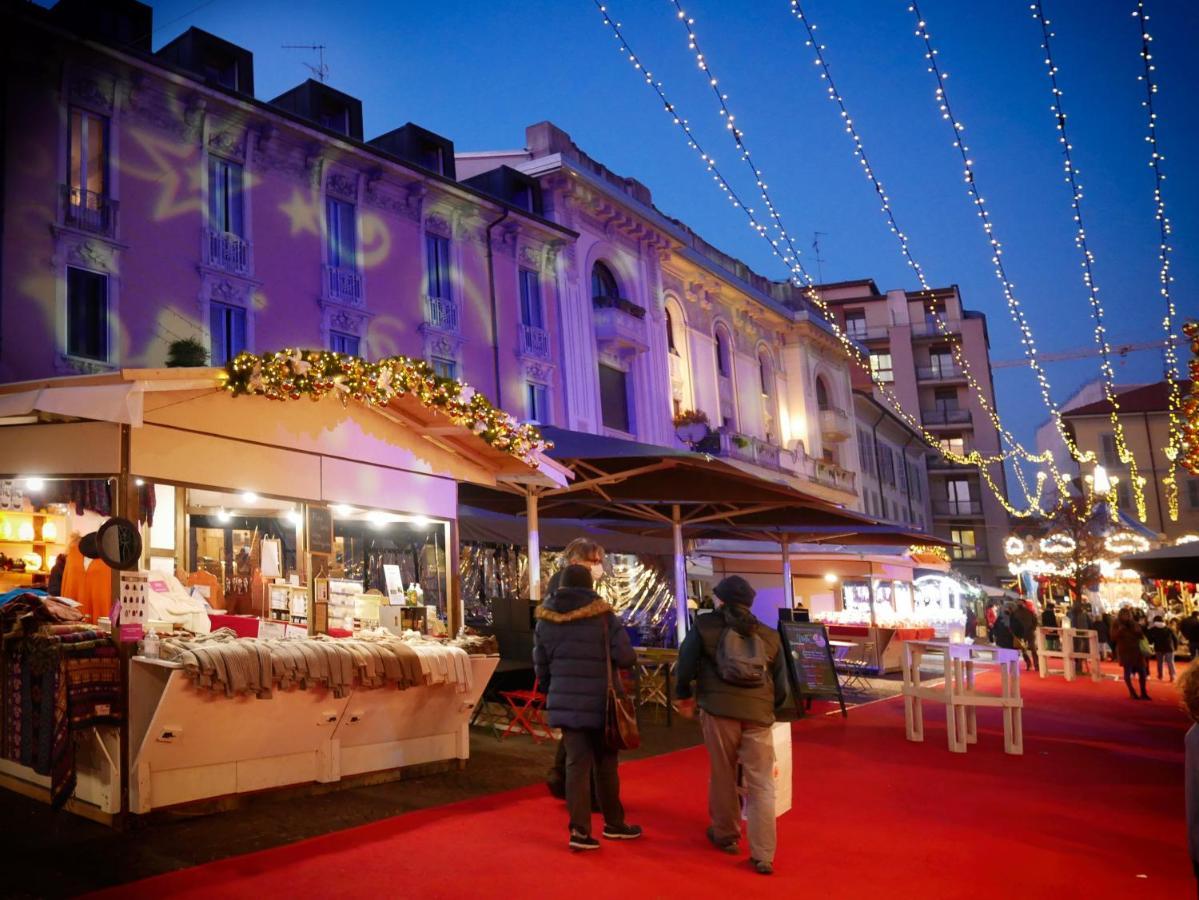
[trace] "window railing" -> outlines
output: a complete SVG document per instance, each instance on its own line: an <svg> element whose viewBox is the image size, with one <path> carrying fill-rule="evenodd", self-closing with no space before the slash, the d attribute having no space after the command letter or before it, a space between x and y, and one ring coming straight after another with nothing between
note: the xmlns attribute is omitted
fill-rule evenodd
<svg viewBox="0 0 1199 900"><path fill-rule="evenodd" d="M522 355L544 359L548 359L550 355L549 333L546 329L539 326L529 325L521 323L520 328L520 349Z"/></svg>
<svg viewBox="0 0 1199 900"><path fill-rule="evenodd" d="M207 264L235 274L248 274L250 269L249 243L243 238L235 234L216 229L208 228L206 244L207 250Z"/></svg>
<svg viewBox="0 0 1199 900"><path fill-rule="evenodd" d="M617 309L637 319L644 319L646 315L646 310L637 304L624 298L601 295L597 295L592 298L593 309Z"/></svg>
<svg viewBox="0 0 1199 900"><path fill-rule="evenodd" d="M111 237L115 234L118 202L102 194L67 185L61 185L64 223L67 226Z"/></svg>
<svg viewBox="0 0 1199 900"><path fill-rule="evenodd" d="M453 299L429 296L425 297L425 322L431 328L446 332L459 333L460 324L458 303Z"/></svg>
<svg viewBox="0 0 1199 900"><path fill-rule="evenodd" d="M959 322L942 316L945 327L944 332L935 321L917 321L912 323L911 332L913 336L924 337L931 337L957 334L960 330Z"/></svg>
<svg viewBox="0 0 1199 900"><path fill-rule="evenodd" d="M946 516L972 516L981 515L982 511L980 500L946 500L933 502L934 511L937 515Z"/></svg>
<svg viewBox="0 0 1199 900"><path fill-rule="evenodd" d="M361 305L363 301L361 274L353 268L332 266L325 266L327 288L330 299L356 306Z"/></svg>
<svg viewBox="0 0 1199 900"><path fill-rule="evenodd" d="M972 421L970 411L965 409L945 408L922 410L921 413L924 424L940 425L949 424L966 424Z"/></svg>

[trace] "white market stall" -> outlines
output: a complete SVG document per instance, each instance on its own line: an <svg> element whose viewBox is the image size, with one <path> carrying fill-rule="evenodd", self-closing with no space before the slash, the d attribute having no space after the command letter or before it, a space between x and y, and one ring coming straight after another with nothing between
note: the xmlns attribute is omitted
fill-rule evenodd
<svg viewBox="0 0 1199 900"><path fill-rule="evenodd" d="M404 387L374 394L361 403L330 378L331 389L277 403L259 384L239 397L227 389L224 369L134 370L0 386L0 482L26 487L25 507L66 508L58 526L69 543L72 528L94 528L95 516L74 516L73 505L83 483L106 490L111 513L141 523L144 548L140 568L152 583L199 574L200 521L237 517L259 524L274 516L283 558L271 562L278 576L258 578L268 566L255 556L255 599L236 623L238 632L295 638L331 630L330 584L351 571L336 551L351 544L342 530L398 527L429 531L423 584L440 585L438 603L427 606L426 631L456 633L463 619L456 579L458 484L563 486L569 471L544 457L528 431L460 385L425 384L418 365L395 376ZM270 700L200 690L176 664L136 657L129 663L128 728L100 728L76 738L78 775L73 808L96 819L125 810L144 812L174 803L468 757L467 721L498 660L477 656L470 659L469 685L440 683L406 688L355 686L340 697L323 685L274 691ZM36 795L46 780L25 767L3 759L0 784ZM282 596L306 597L304 615L279 623L267 598L274 583ZM368 606L352 609L343 622L355 628L380 625ZM236 574L232 553L216 563L216 583L226 589ZM288 353L283 366L323 365L330 356ZM42 570L29 571L24 585L45 584L50 558ZM108 610L97 599L88 616L97 622ZM38 491L73 501L43 504ZM396 615L392 631L416 626ZM111 595L119 593L119 573L113 573ZM386 611L389 591L375 601ZM480 416L473 428L463 411ZM234 496L240 510L224 506ZM157 527L150 525L157 500Z"/></svg>

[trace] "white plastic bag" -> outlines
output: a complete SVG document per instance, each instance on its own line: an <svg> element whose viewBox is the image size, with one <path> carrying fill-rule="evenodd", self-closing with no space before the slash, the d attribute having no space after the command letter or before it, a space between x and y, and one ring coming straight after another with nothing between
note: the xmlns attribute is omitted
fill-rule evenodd
<svg viewBox="0 0 1199 900"><path fill-rule="evenodd" d="M772 727L772 739L775 760L773 770L775 786L775 812L777 818L792 808L792 775L793 771L792 760L791 722L776 722Z"/></svg>

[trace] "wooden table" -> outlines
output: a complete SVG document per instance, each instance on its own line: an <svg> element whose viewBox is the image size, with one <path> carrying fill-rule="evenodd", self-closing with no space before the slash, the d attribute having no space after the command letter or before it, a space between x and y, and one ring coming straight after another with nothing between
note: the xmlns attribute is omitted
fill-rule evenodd
<svg viewBox="0 0 1199 900"><path fill-rule="evenodd" d="M1079 662L1084 660L1090 663L1090 674L1093 681L1098 682L1102 680L1098 634L1097 630L1077 629L1066 627L1059 628L1039 627L1036 634L1036 644L1039 674L1042 679L1051 674L1050 665L1052 659L1062 659L1062 673L1067 681L1073 681L1078 673ZM1056 650L1047 650L1047 639L1050 635L1059 637L1060 648ZM1080 651L1075 648L1075 640L1086 640L1088 649Z"/></svg>
<svg viewBox="0 0 1199 900"><path fill-rule="evenodd" d="M951 752L965 753L969 744L977 742L977 709L982 706L1002 708L1003 712L1005 752L1014 755L1023 754L1022 711L1023 704L1019 685L1019 651L986 645L913 640L904 642L903 669L903 690L905 709L905 727L907 740L923 742L923 700L945 703L948 746ZM927 685L921 681L920 663L925 655L940 655L944 662L944 679L939 686ZM981 694L976 690L975 679L977 667L996 668L1000 675L1000 695Z"/></svg>

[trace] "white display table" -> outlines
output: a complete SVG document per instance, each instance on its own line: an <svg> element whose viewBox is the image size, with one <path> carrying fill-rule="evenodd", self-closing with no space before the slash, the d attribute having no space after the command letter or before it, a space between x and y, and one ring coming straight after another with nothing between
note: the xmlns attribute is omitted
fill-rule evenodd
<svg viewBox="0 0 1199 900"><path fill-rule="evenodd" d="M195 687L176 662L134 658L130 676L130 811L137 813L192 801L310 782L335 782L347 776L445 760L469 758L468 721L500 659L472 655L473 685L469 692L460 692L457 684L443 684L398 690L395 686L355 689L338 699L326 687L276 689L272 698L234 697Z"/></svg>

